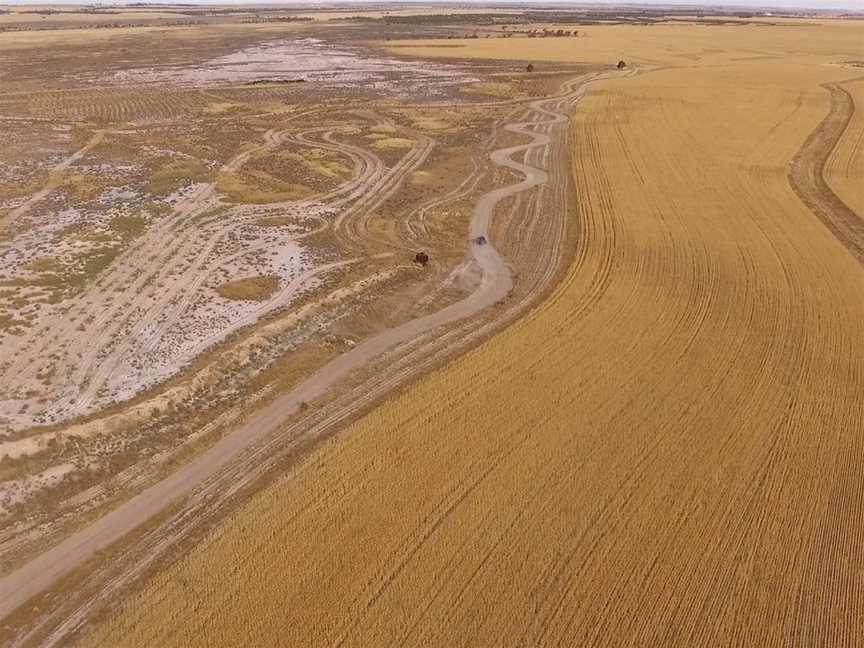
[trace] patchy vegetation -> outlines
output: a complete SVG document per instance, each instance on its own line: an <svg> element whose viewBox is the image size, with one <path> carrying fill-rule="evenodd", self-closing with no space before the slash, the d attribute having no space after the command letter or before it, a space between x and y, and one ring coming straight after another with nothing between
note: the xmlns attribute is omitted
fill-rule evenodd
<svg viewBox="0 0 864 648"><path fill-rule="evenodd" d="M307 186L281 180L265 171L256 170L237 172L221 172L217 177L216 188L228 202L262 204L283 202L307 198L313 195L313 190Z"/></svg>
<svg viewBox="0 0 864 648"><path fill-rule="evenodd" d="M374 148L383 150L392 149L400 149L411 148L415 143L413 140L405 138L391 137L384 137L375 140L372 145Z"/></svg>
<svg viewBox="0 0 864 648"><path fill-rule="evenodd" d="M217 293L222 297L226 299L240 301L246 301L244 300L263 302L270 298L279 288L280 284L280 280L278 276L258 276L256 277L244 278L228 282L221 285L216 288Z"/></svg>
<svg viewBox="0 0 864 648"><path fill-rule="evenodd" d="M157 168L151 175L147 184L147 190L152 193L158 195L168 194L182 187L195 182L204 182L210 179L210 173L206 166L196 159L181 159L179 160L172 160L163 164L158 164Z"/></svg>

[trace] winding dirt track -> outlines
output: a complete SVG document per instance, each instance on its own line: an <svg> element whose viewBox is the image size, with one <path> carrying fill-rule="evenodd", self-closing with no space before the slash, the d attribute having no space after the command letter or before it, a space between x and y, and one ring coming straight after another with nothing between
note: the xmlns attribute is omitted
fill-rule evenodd
<svg viewBox="0 0 864 648"><path fill-rule="evenodd" d="M808 138L792 162L789 173L790 184L799 197L858 261L864 266L864 221L831 189L824 176L826 164L845 132L855 111L855 104L850 93L839 84L832 83L821 86L831 93L831 105L829 113L818 127Z"/></svg>
<svg viewBox="0 0 864 648"><path fill-rule="evenodd" d="M435 313L415 319L371 337L324 366L292 391L279 398L164 480L154 485L0 580L0 618L5 617L109 545L118 540L217 473L243 452L265 438L304 403L323 395L328 388L387 351L441 327L475 315L505 298L513 286L510 269L492 244L480 245L469 243L470 260L482 273L479 285L469 296ZM566 121L566 117L559 109L581 96L585 83L575 88L568 86L568 96L532 102L530 106L534 119L508 124L504 128L508 131L529 137L529 143L498 149L491 154L491 161L525 176L520 182L494 189L481 197L474 208L469 229L470 240L483 236L490 239L490 228L496 207L501 201L546 183L550 176L540 168L514 160L514 156L525 154L527 161L532 151L549 146L551 136L533 129L546 129ZM425 146L421 146L412 161L424 156ZM384 178L384 192L390 186Z"/></svg>
<svg viewBox="0 0 864 648"><path fill-rule="evenodd" d="M0 378L21 389L45 390L37 378L50 365L59 379L52 387L48 402L57 404L53 414L61 419L87 413L113 398L110 390L100 397L100 391L113 378L122 362L133 364L140 354L153 351L191 302L198 287L219 267L229 261L217 248L244 225L263 214L271 216L281 210L297 210L305 206L335 208L354 202L344 210L353 214L361 206L398 187L413 164L402 164L388 170L377 156L355 146L332 139L334 127L317 128L294 135L272 130L264 134L264 143L236 155L220 169L224 172L236 172L257 152L280 147L288 142L343 154L354 162L353 177L327 192L304 201L231 207L228 214L216 212L220 205L213 182L202 184L178 201L170 215L145 234L85 292L72 298L60 318L49 317L20 337L12 360L0 370ZM223 327L216 336L203 336L185 353L188 359L248 321ZM102 131L83 148L58 166L68 165L102 140ZM268 311L282 306L292 295L286 294L265 304ZM33 418L47 406L38 403L26 415ZM310 140L307 135L324 130L323 142ZM305 235L291 236L295 242ZM297 281L291 281L291 286L299 289ZM98 317L90 319L90 313L99 313ZM244 254L254 251L246 246Z"/></svg>

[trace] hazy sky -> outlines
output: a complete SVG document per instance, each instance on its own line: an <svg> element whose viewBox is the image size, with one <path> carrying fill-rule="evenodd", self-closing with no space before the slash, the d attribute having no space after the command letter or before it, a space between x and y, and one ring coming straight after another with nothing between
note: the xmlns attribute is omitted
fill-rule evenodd
<svg viewBox="0 0 864 648"><path fill-rule="evenodd" d="M844 9L864 11L864 0L714 0L705 2L702 6L770 7L785 8ZM611 2L607 0L597 0L586 3L595 5L600 4L612 5L619 4L629 5L648 4L681 5L700 6L691 0L666 0L661 2L656 0L627 0L623 2ZM278 0L263 1L259 0L176 0L180 3L193 4L265 4L269 5L280 4ZM92 4L86 0L0 0L0 4L31 5L62 4ZM329 3L325 0L313 0L309 2L302 0L288 0L283 4L296 5L308 4L318 6ZM156 3L155 0L103 0L102 4L127 4L131 2L149 2ZM507 3L522 8L530 6L531 2L520 2L515 0L511 3L506 0L491 0L496 3ZM555 4L578 6L578 3L560 2L553 0L541 0L538 4L550 5ZM381 4L381 0L354 0L354 4ZM459 4L473 4L479 0L460 0ZM864 39L864 24L862 24L862 39ZM412 0L400 0L400 2L411 2ZM169 1L158 4L170 4ZM483 0L487 5L490 0ZM419 3L424 0L413 0Z"/></svg>

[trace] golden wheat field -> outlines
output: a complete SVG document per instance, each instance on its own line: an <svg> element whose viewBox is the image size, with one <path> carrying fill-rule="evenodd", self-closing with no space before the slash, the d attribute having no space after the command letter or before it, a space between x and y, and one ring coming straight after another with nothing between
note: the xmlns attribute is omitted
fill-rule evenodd
<svg viewBox="0 0 864 648"><path fill-rule="evenodd" d="M856 107L825 163L825 182L858 218L864 217L863 70L843 62L864 59L861 23L824 22L795 25L594 27L577 44L523 39L466 41L448 49L421 43L396 50L420 55L588 61L624 58L642 65L638 74L595 82L578 104L571 123L575 242L568 271L549 297L510 328L380 405L247 503L182 560L156 574L82 641L89 646L783 646L864 646L864 268L854 252L857 229L848 223L841 241L831 228L832 211L814 213L804 201L821 204L819 151L805 145L832 109L832 93L821 84L837 84ZM803 169L795 187L789 181L793 158Z"/></svg>

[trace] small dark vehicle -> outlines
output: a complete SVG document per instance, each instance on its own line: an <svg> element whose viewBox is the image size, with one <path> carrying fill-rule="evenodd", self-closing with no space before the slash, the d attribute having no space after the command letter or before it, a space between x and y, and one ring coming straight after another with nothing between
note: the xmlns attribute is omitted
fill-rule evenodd
<svg viewBox="0 0 864 648"><path fill-rule="evenodd" d="M484 245L488 242L485 236L481 235L473 239L473 243L477 245Z"/></svg>
<svg viewBox="0 0 864 648"><path fill-rule="evenodd" d="M414 262L420 265L425 266L429 261L429 257L427 253L421 251L416 253L414 258Z"/></svg>

